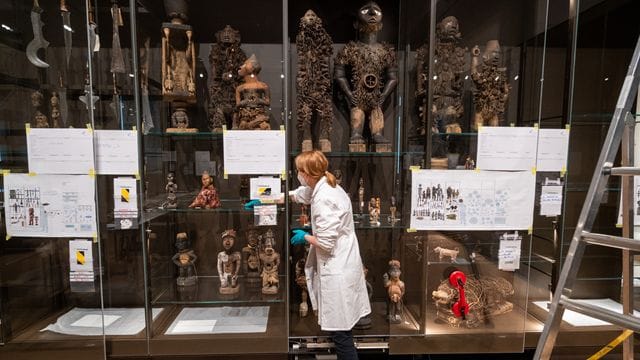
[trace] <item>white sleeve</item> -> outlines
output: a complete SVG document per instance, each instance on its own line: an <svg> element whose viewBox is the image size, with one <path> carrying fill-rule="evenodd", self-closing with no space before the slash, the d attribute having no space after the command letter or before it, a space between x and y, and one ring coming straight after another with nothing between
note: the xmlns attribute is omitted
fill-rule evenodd
<svg viewBox="0 0 640 360"><path fill-rule="evenodd" d="M301 186L297 188L297 189L289 191L289 195L293 202L300 203L308 205L310 204L312 195L314 190L310 187L306 186Z"/></svg>
<svg viewBox="0 0 640 360"><path fill-rule="evenodd" d="M314 235L317 239L318 246L324 251L331 253L338 238L342 222L341 219L343 212L336 204L328 200L324 200L314 212L312 222L314 225Z"/></svg>

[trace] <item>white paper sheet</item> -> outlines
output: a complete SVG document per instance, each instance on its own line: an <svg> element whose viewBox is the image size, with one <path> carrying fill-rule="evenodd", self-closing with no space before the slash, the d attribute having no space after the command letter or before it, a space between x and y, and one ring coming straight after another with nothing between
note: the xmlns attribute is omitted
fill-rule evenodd
<svg viewBox="0 0 640 360"><path fill-rule="evenodd" d="M478 133L477 168L483 170L532 170L536 165L536 153L538 132L536 128L530 127L489 127L485 126L480 129Z"/></svg>
<svg viewBox="0 0 640 360"><path fill-rule="evenodd" d="M129 130L96 130L96 132L97 173L101 175L134 175L139 173L138 162L138 140L137 131Z"/></svg>
<svg viewBox="0 0 640 360"><path fill-rule="evenodd" d="M566 171L567 158L568 154L569 136L569 130L565 129L539 129L539 133L537 157L537 171Z"/></svg>
<svg viewBox="0 0 640 360"><path fill-rule="evenodd" d="M226 131L223 136L224 158L224 170L226 174L281 174L285 172L285 160L286 156L285 145L285 132L276 130L275 131L263 130L235 130L233 131Z"/></svg>
<svg viewBox="0 0 640 360"><path fill-rule="evenodd" d="M540 215L550 217L561 215L562 208L563 190L563 186L549 185L543 185L541 189L540 202Z"/></svg>
<svg viewBox="0 0 640 360"><path fill-rule="evenodd" d="M51 237L93 237L96 233L95 188L94 178L87 175L42 175L30 176L26 174L5 174L4 179L4 198L6 221L6 232L8 236Z"/></svg>
<svg viewBox="0 0 640 360"><path fill-rule="evenodd" d="M280 199L281 195L281 179L278 177L258 177L250 179L250 198L270 201L274 201Z"/></svg>
<svg viewBox="0 0 640 360"><path fill-rule="evenodd" d="M176 323L172 331L172 334L203 334L212 333L217 320L181 320Z"/></svg>
<svg viewBox="0 0 640 360"><path fill-rule="evenodd" d="M77 327L82 327L101 328L103 325L104 320L104 327L107 327L117 320L121 318L121 316L113 315L106 315L90 314L84 316L70 325Z"/></svg>
<svg viewBox="0 0 640 360"><path fill-rule="evenodd" d="M254 225L259 226L273 226L277 225L277 205L262 205L260 206L254 206Z"/></svg>
<svg viewBox="0 0 640 360"><path fill-rule="evenodd" d="M517 232L513 233L505 233L500 236L499 251L498 256L499 260L498 269L505 271L513 271L518 270L520 266L521 248L522 236Z"/></svg>
<svg viewBox="0 0 640 360"><path fill-rule="evenodd" d="M412 172L411 223L411 228L418 230L526 230L532 226L535 192L535 175L530 171L510 172L460 170L417 170Z"/></svg>
<svg viewBox="0 0 640 360"><path fill-rule="evenodd" d="M94 157L93 138L92 131L88 129L61 129L39 128L32 128L27 131L27 142L29 169L29 173L44 174L82 174L86 175L95 172Z"/></svg>
<svg viewBox="0 0 640 360"><path fill-rule="evenodd" d="M124 178L120 177L113 179L114 189L114 218L118 219L125 218L137 218L138 214L137 189L136 178Z"/></svg>

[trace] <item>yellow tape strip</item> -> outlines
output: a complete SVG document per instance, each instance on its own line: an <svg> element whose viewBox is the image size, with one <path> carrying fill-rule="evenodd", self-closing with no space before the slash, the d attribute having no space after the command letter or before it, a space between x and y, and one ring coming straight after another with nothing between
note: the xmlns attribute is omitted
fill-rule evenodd
<svg viewBox="0 0 640 360"><path fill-rule="evenodd" d="M282 170L281 174L280 175L280 176L282 180L286 180L287 175L286 174L286 170Z"/></svg>
<svg viewBox="0 0 640 360"><path fill-rule="evenodd" d="M560 172L562 177L564 177L565 176L567 171L566 166L564 166L562 167Z"/></svg>
<svg viewBox="0 0 640 360"><path fill-rule="evenodd" d="M537 167L533 166L535 167L532 167L531 171L533 175L534 174L535 175L537 171Z"/></svg>
<svg viewBox="0 0 640 360"><path fill-rule="evenodd" d="M136 180L139 180L137 181L141 180L140 174L137 172L133 175L135 175Z"/></svg>
<svg viewBox="0 0 640 360"><path fill-rule="evenodd" d="M408 228L406 229L407 233L414 233L418 231L414 228Z"/></svg>
<svg viewBox="0 0 640 360"><path fill-rule="evenodd" d="M476 167L473 171L474 171L478 173L480 172L480 168Z"/></svg>
<svg viewBox="0 0 640 360"><path fill-rule="evenodd" d="M515 123L510 123L510 125L509 123L510 127L515 127Z"/></svg>
<svg viewBox="0 0 640 360"><path fill-rule="evenodd" d="M93 243L97 243L98 242L97 233L93 233L93 235L92 233Z"/></svg>
<svg viewBox="0 0 640 360"><path fill-rule="evenodd" d="M27 135L29 135L31 130L31 128L30 123L25 123L25 130Z"/></svg>
<svg viewBox="0 0 640 360"><path fill-rule="evenodd" d="M566 124L565 127L565 128L568 132L569 130L570 132L571 126L570 124Z"/></svg>
<svg viewBox="0 0 640 360"><path fill-rule="evenodd" d="M224 179L228 179L228 174L226 170L224 170L223 177Z"/></svg>
<svg viewBox="0 0 640 360"><path fill-rule="evenodd" d="M285 126L284 125L280 125L280 130L281 132L285 132Z"/></svg>
<svg viewBox="0 0 640 360"><path fill-rule="evenodd" d="M91 124L87 123L86 126L90 133L91 134L93 134L93 130Z"/></svg>
<svg viewBox="0 0 640 360"><path fill-rule="evenodd" d="M11 239L11 235L7 234L5 238L6 241L9 241Z"/></svg>
<svg viewBox="0 0 640 360"><path fill-rule="evenodd" d="M527 231L528 231L528 235L531 235L533 231L532 227L529 227Z"/></svg>
<svg viewBox="0 0 640 360"><path fill-rule="evenodd" d="M29 171L28 176L32 177L38 175L34 172L30 172Z"/></svg>
<svg viewBox="0 0 640 360"><path fill-rule="evenodd" d="M536 129L537 130L539 126L539 124L537 123L534 124L534 129Z"/></svg>
<svg viewBox="0 0 640 360"><path fill-rule="evenodd" d="M88 175L93 178L93 176L94 178L96 174L94 169L93 168L89 169L88 174Z"/></svg>
<svg viewBox="0 0 640 360"><path fill-rule="evenodd" d="M412 166L410 166L410 171L416 171L420 170L420 166L416 165Z"/></svg>
<svg viewBox="0 0 640 360"><path fill-rule="evenodd" d="M595 360L599 359L603 357L635 332L631 330L624 330L621 334L608 344L600 350L586 360Z"/></svg>
<svg viewBox="0 0 640 360"><path fill-rule="evenodd" d="M223 130L223 134L226 134L227 132L227 126L225 125L224 124L222 128Z"/></svg>
<svg viewBox="0 0 640 360"><path fill-rule="evenodd" d="M10 169L2 169L1 172L3 176L10 174Z"/></svg>
<svg viewBox="0 0 640 360"><path fill-rule="evenodd" d="M135 126L132 126L132 131L136 132L137 130L137 126L133 125Z"/></svg>
<svg viewBox="0 0 640 360"><path fill-rule="evenodd" d="M479 134L482 130L483 128L483 125L482 124L478 124L477 126L477 130Z"/></svg>

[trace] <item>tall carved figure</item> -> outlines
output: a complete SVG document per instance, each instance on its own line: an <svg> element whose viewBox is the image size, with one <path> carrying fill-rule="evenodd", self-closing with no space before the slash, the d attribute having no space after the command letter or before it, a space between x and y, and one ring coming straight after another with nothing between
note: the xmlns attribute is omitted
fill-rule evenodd
<svg viewBox="0 0 640 360"><path fill-rule="evenodd" d="M231 129L233 116L235 105L235 90L241 83L241 79L237 71L248 58L241 48L241 39L240 32L228 25L215 34L216 42L211 45L209 56L210 72L209 97L208 111L209 113L209 129L214 132L221 132L224 124Z"/></svg>
<svg viewBox="0 0 640 360"><path fill-rule="evenodd" d="M298 63L298 70L296 80L297 102L297 116L298 136L302 141L302 151L309 151L313 149L312 130L312 119L315 113L320 122L319 148L324 152L331 152L330 136L333 118L331 88L330 59L333 53L332 46L332 40L324 28L321 20L312 10L308 10L300 20L299 29L296 39L296 47Z"/></svg>
<svg viewBox="0 0 640 360"><path fill-rule="evenodd" d="M245 61L238 71L238 75L243 78L243 83L236 88L235 95L237 112L233 128L243 130L270 130L269 116L268 109L270 105L270 90L267 84L259 80L258 75L261 70L261 66L255 55L253 55Z"/></svg>
<svg viewBox="0 0 640 360"><path fill-rule="evenodd" d="M384 274L384 285L387 290L389 298L389 303L388 318L391 323L400 323L402 320L403 304L402 300L405 292L405 284L400 278L401 273L399 260L389 260L389 268L388 272Z"/></svg>
<svg viewBox="0 0 640 360"><path fill-rule="evenodd" d="M241 264L241 256L240 252L234 250L234 246L236 238L236 231L231 229L223 232L222 237L223 251L219 252L217 256L217 268L220 281L220 285L219 290L220 294L235 294L239 292L238 276Z"/></svg>
<svg viewBox="0 0 640 360"><path fill-rule="evenodd" d="M377 41L378 34L382 28L382 9L374 2L370 2L359 9L355 26L359 34L359 40L350 42L337 54L334 75L339 87L348 100L350 109L351 134L349 148L353 152L366 152L366 142L363 136L365 119L368 115L374 151L387 152L391 150L390 142L383 136L384 124L384 117L382 106L397 85L397 65L395 52L391 46Z"/></svg>
<svg viewBox="0 0 640 360"><path fill-rule="evenodd" d="M162 24L162 91L164 100L172 104L176 112L180 112L188 124L186 105L196 103L195 69L196 65L196 50L193 41L193 31L191 26L186 24L188 20L188 0L164 0L165 8L170 21ZM178 131L187 131L188 126L178 128L174 127ZM188 131L193 132L195 128Z"/></svg>
<svg viewBox="0 0 640 360"><path fill-rule="evenodd" d="M463 73L465 69L465 54L467 49L460 46L461 34L458 19L453 16L447 16L437 25L436 30L435 56L433 63L433 102L431 108L433 116L433 132L461 133L460 121L463 113L462 97L463 93ZM429 83L429 43L421 46L417 51L416 60L417 75L416 93L417 103L420 104L421 126L420 131L424 135L426 123L428 96L427 92Z"/></svg>
<svg viewBox="0 0 640 360"><path fill-rule="evenodd" d="M499 42L496 40L491 40L487 42L485 50L482 56L482 64L480 61L480 51L478 45L472 49L471 74L475 87L473 93L475 109L474 120L474 126L476 129L481 125L498 126L503 119L510 90L510 86L508 82L506 67L501 67L501 56Z"/></svg>

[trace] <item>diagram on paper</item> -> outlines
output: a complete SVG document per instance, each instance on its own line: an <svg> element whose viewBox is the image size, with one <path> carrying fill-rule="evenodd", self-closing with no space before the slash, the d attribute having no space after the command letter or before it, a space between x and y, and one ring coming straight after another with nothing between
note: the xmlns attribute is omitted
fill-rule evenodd
<svg viewBox="0 0 640 360"><path fill-rule="evenodd" d="M6 174L4 178L5 191L4 196L6 216L6 231L9 236L60 237L74 236L91 237L96 233L95 200L95 188L93 179L89 176L79 175L45 175L31 176L24 174Z"/></svg>
<svg viewBox="0 0 640 360"><path fill-rule="evenodd" d="M412 187L411 227L417 230L455 229L464 230L527 229L531 224L533 217L533 198L535 190L534 175L530 172L485 172L463 171L421 170L413 172Z"/></svg>

